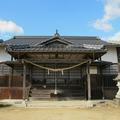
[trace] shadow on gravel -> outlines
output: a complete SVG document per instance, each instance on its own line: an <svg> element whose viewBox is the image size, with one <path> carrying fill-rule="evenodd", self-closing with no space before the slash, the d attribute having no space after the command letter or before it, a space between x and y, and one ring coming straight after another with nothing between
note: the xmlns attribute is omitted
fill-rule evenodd
<svg viewBox="0 0 120 120"><path fill-rule="evenodd" d="M12 105L8 104L0 104L0 108L9 107L13 106Z"/></svg>

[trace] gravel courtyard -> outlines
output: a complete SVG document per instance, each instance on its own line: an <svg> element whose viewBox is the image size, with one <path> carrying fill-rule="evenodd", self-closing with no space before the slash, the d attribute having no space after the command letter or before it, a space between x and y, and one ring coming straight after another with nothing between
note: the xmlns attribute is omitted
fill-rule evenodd
<svg viewBox="0 0 120 120"><path fill-rule="evenodd" d="M88 108L17 108L13 107L5 108L0 108L0 120L119 120L120 118L120 107L104 106L96 106L98 107Z"/></svg>

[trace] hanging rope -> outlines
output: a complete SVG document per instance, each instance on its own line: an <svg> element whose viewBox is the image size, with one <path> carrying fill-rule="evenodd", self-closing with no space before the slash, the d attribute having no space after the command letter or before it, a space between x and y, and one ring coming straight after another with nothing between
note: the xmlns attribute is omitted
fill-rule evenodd
<svg viewBox="0 0 120 120"><path fill-rule="evenodd" d="M33 65L40 68L48 70L48 75L50 71L56 72L60 71L62 74L63 76L63 71L67 70L72 69L86 63L90 61L91 60L87 60L81 63L74 65L70 67L62 68L57 68L53 69L55 68L46 67L39 65L27 60L24 60L22 61Z"/></svg>
<svg viewBox="0 0 120 120"><path fill-rule="evenodd" d="M49 75L51 70L52 71L55 73L55 85L54 94L57 95L58 94L57 87L57 83L56 72L60 71L62 75L64 74L64 70L68 70L79 66L88 62L92 62L89 60L87 60L81 63L74 65L70 67L62 68L56 68L55 66L55 69L48 67L46 67L39 65L27 60L23 60L22 62L24 63L25 62L33 65L40 68L48 70L48 75Z"/></svg>
<svg viewBox="0 0 120 120"><path fill-rule="evenodd" d="M61 72L63 76L64 72L64 71L62 70Z"/></svg>
<svg viewBox="0 0 120 120"><path fill-rule="evenodd" d="M48 74L49 76L50 72L48 69Z"/></svg>

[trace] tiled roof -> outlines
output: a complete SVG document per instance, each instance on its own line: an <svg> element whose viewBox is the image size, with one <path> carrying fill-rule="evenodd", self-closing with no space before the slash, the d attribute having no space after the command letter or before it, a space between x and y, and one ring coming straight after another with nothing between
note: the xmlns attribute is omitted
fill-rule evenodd
<svg viewBox="0 0 120 120"><path fill-rule="evenodd" d="M4 44L8 45L7 50L8 52L16 58L20 57L22 58L23 53L27 54L30 58L32 53L33 56L33 51L35 54L44 53L76 53L80 53L84 55L85 56L89 54L89 56L93 56L93 53L95 53L96 58L100 57L101 55L106 53L106 50L104 46L108 44L107 42L103 41L96 37L80 36L60 36L57 34L53 35L55 36L20 36L14 37L14 38L4 42Z"/></svg>
<svg viewBox="0 0 120 120"><path fill-rule="evenodd" d="M26 45L35 46L40 44L52 38L54 36L15 36L14 38L6 41L4 43L8 45ZM84 44L97 45L106 45L110 43L103 41L100 39L96 37L90 36L62 36L60 37L64 39L64 40L69 42L73 44L73 46L80 46Z"/></svg>

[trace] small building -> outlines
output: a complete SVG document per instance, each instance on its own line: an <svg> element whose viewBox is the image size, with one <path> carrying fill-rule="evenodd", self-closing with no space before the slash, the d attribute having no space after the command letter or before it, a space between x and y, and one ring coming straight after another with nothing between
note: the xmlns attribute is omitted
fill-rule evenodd
<svg viewBox="0 0 120 120"><path fill-rule="evenodd" d="M89 36L60 36L57 32L52 36L16 36L9 40L4 42L5 47L7 52L11 57L11 59L5 61L0 63L9 66L9 74L0 74L0 99L59 99L80 99L78 100L85 99L89 100L92 99L113 99L117 91L116 82L112 80L117 76L118 72L118 63L117 52L115 55L113 49L113 55L106 49L111 48L116 50L116 46L120 45L113 44L103 41L97 37Z"/></svg>

